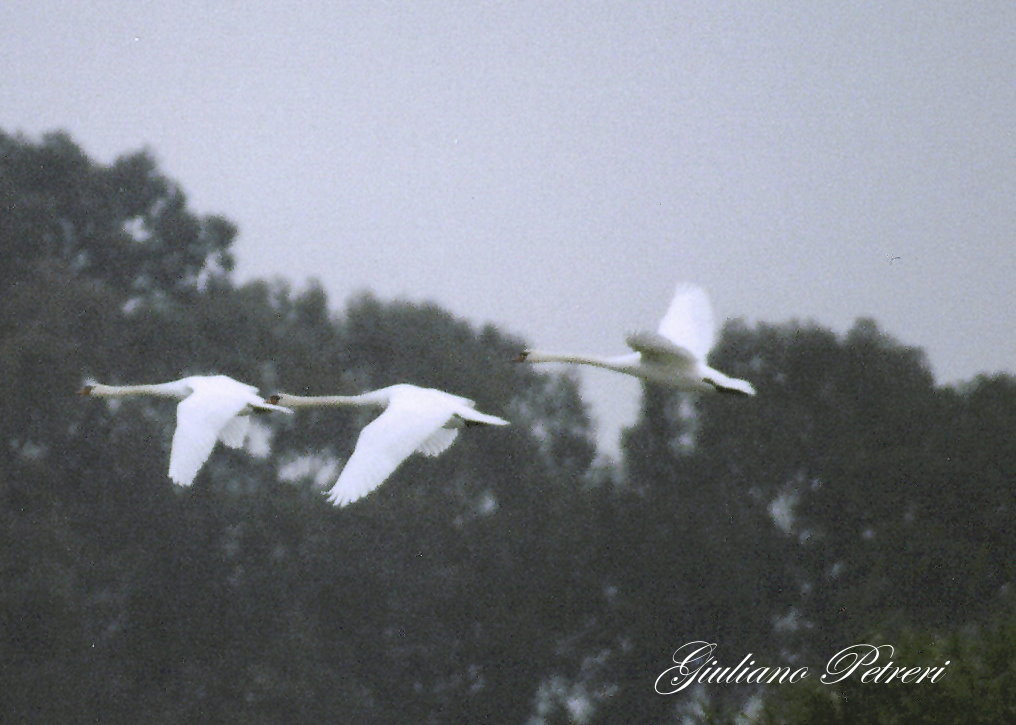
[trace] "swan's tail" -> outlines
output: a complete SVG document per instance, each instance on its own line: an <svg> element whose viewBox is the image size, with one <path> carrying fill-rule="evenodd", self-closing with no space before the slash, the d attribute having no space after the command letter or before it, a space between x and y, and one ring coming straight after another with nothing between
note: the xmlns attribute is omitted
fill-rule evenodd
<svg viewBox="0 0 1016 725"><path fill-rule="evenodd" d="M499 417L483 413L470 408L456 410L456 415L461 418L465 426L490 425L502 426L511 424L508 421Z"/></svg>
<svg viewBox="0 0 1016 725"><path fill-rule="evenodd" d="M715 375L702 379L707 383L713 386L717 392L727 394L746 396L755 396L756 392L753 386L745 380L732 378L725 376Z"/></svg>

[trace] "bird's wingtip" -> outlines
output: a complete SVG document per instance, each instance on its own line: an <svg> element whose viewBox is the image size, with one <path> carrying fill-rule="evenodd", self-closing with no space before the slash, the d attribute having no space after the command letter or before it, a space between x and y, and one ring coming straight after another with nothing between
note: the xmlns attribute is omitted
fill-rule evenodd
<svg viewBox="0 0 1016 725"><path fill-rule="evenodd" d="M344 500L336 493L330 490L328 491L323 491L322 494L332 506L339 508L343 507L351 501Z"/></svg>

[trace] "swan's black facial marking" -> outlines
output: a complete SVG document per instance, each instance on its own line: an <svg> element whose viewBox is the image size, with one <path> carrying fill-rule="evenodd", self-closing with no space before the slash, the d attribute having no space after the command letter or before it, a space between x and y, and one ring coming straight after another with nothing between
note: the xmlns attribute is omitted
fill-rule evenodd
<svg viewBox="0 0 1016 725"><path fill-rule="evenodd" d="M516 358L513 358L512 362L519 363L525 362L530 354L530 350L522 350Z"/></svg>
<svg viewBox="0 0 1016 725"><path fill-rule="evenodd" d="M265 402L272 404L278 404L281 397L279 394L274 394L266 398Z"/></svg>
<svg viewBox="0 0 1016 725"><path fill-rule="evenodd" d="M91 395L94 388L94 385L86 385L77 392L78 395L87 396Z"/></svg>

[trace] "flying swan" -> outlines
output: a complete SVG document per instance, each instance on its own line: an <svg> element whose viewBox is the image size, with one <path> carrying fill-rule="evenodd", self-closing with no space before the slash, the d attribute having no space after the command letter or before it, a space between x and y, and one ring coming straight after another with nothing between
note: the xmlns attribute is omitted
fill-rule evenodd
<svg viewBox="0 0 1016 725"><path fill-rule="evenodd" d="M171 480L182 486L190 486L211 453L217 440L231 448L241 448L250 427L249 413L275 411L291 414L289 409L262 401L256 387L245 384L223 375L208 376L192 376L161 384L116 386L97 384L87 385L77 392L81 395L99 397L123 397L139 395L173 398L181 400L177 408L177 423L172 442L168 474Z"/></svg>
<svg viewBox="0 0 1016 725"><path fill-rule="evenodd" d="M344 506L365 496L383 483L405 459L415 452L431 457L439 455L455 441L460 427L476 425L509 425L507 420L476 411L474 401L435 389L406 384L398 384L358 395L346 396L303 396L276 394L266 399L266 403L294 408L320 406L361 406L381 408L385 411L362 429L353 452L347 461L336 482L327 494L328 500L337 506Z"/></svg>
<svg viewBox="0 0 1016 725"><path fill-rule="evenodd" d="M715 341L715 331L711 306L707 295L700 287L686 283L678 285L668 310L655 332L641 331L628 335L625 342L636 352L613 357L573 354L557 354L528 349L521 352L514 362L563 362L589 365L609 369L688 392L717 392L741 395L755 395L755 390L749 382L731 377L708 366L705 360Z"/></svg>

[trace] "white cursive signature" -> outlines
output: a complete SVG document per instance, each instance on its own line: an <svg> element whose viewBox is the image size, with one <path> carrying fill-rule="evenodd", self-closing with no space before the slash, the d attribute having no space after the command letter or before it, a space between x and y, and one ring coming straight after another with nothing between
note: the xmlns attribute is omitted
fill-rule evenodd
<svg viewBox="0 0 1016 725"><path fill-rule="evenodd" d="M809 667L769 666L757 665L753 654L746 654L736 666L724 666L713 656L718 644L704 641L691 641L677 648L671 657L673 665L664 670L655 680L654 690L661 695L672 695L685 689L694 683L715 684L755 684L794 683L808 676ZM819 678L822 684L835 684L855 675L865 684L937 682L945 673L949 660L938 666L907 666L895 664L892 660L896 649L890 644L876 645L863 643L847 647L839 651L827 662L824 674ZM888 660L882 666L875 666L883 656Z"/></svg>
<svg viewBox="0 0 1016 725"><path fill-rule="evenodd" d="M757 666L750 652L734 667L719 666L718 660L711 656L717 645L702 641L693 641L680 646L672 656L673 666L663 671L657 678L654 686L657 693L667 695L681 691L693 683L753 684L770 684L776 682L795 682L807 676L808 668Z"/></svg>
<svg viewBox="0 0 1016 725"><path fill-rule="evenodd" d="M920 683L926 679L930 682L936 682L944 673L945 667L951 664L949 660L937 667L895 666L891 659L882 667L869 667L877 662L885 649L889 658L893 657L896 648L888 644L878 646L869 644L857 644L843 649L834 655L826 665L825 673L819 679L824 684L832 684L842 681L864 667L860 674L860 682L865 683L886 683L896 681L907 683Z"/></svg>

